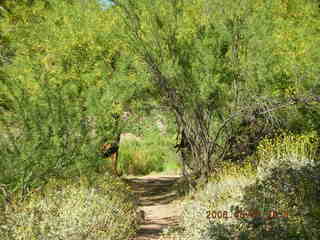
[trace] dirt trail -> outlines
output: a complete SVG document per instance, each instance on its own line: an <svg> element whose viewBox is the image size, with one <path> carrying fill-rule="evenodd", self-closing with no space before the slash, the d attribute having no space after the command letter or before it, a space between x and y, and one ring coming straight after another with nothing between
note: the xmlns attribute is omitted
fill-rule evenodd
<svg viewBox="0 0 320 240"><path fill-rule="evenodd" d="M166 228L177 225L179 216L180 216L182 210L179 206L177 202L173 202L178 198L176 191L173 187L179 176L158 176L150 175L152 176L138 177L128 177L125 179L132 189L138 196L139 200L139 209L144 211L145 215L144 221L141 223L140 228L134 240L154 240L159 239L162 231Z"/></svg>

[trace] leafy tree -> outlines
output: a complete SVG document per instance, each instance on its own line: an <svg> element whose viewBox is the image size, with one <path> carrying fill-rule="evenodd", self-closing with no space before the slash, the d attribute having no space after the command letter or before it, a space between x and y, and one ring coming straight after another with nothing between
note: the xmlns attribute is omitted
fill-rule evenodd
<svg viewBox="0 0 320 240"><path fill-rule="evenodd" d="M317 28L319 19L319 13L316 3L312 1L306 3L298 0L290 2L281 0L263 1L241 0L237 1L203 1L199 0L187 1L182 0L149 2L145 0L137 1L127 1L117 0L113 11L121 14L125 29L122 39L128 46L131 54L140 59L141 63L138 69L140 76L145 76L157 91L158 101L174 113L181 140L177 147L186 152L190 159L185 159L192 173L206 178L215 170L216 161L222 157L228 148L226 139L232 134L243 116L263 116L263 127L273 127L275 122L280 122L279 115L273 114L275 110L294 104L290 95L285 93L294 88L302 95L315 86L319 68L316 67L319 36Z"/></svg>
<svg viewBox="0 0 320 240"><path fill-rule="evenodd" d="M50 9L41 1L35 1L31 9L24 6L17 6L14 10L16 15L8 15L1 24L1 28L10 48L14 50L14 54L9 61L1 66L3 74L1 79L0 88L2 94L1 99L5 99L9 102L8 109L1 109L0 125L1 129L0 143L2 150L0 154L0 169L6 169L0 177L0 182L8 184L12 191L22 190L23 196L30 187L43 184L52 176L62 176L86 174L104 164L105 160L99 157L99 149L104 139L113 137L117 124L112 116L115 112L121 114L123 110L123 103L128 96L126 92L121 91L125 84L119 83L126 73L126 64L118 65L120 52L122 47L114 37L116 26L109 13L101 10L99 4L93 1L86 3L82 2L70 4L66 1L60 1L50 2ZM19 15L19 21L14 20ZM120 103L115 107L116 102Z"/></svg>

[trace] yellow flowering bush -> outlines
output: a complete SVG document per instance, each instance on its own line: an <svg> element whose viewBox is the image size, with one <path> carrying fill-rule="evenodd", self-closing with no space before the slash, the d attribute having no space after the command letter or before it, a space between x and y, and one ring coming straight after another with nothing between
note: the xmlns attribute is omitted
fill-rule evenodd
<svg viewBox="0 0 320 240"><path fill-rule="evenodd" d="M266 139L260 142L256 156L258 157L257 178L256 184L247 187L244 192L244 198L242 202L246 209L254 209L259 211L262 217L255 217L246 219L242 219L242 225L240 230L245 239L285 239L319 239L320 235L319 227L320 221L320 207L319 203L320 181L320 166L316 160L319 141L318 137L312 133L301 135L296 135L284 132L272 139Z"/></svg>
<svg viewBox="0 0 320 240"><path fill-rule="evenodd" d="M258 177L262 178L270 173L268 171L281 165L285 165L297 169L303 166L309 165L314 165L315 163L314 159L316 158L317 148L319 144L319 139L314 133L310 133L305 135L296 135L288 133L282 132L277 137L273 138L267 138L261 141L257 149L256 155L258 159L259 163L258 170Z"/></svg>

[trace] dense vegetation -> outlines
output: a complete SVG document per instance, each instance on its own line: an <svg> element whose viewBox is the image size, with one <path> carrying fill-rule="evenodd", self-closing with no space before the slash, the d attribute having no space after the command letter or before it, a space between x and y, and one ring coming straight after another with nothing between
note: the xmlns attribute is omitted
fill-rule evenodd
<svg viewBox="0 0 320 240"><path fill-rule="evenodd" d="M123 231L132 234L128 226L134 226L134 206L130 205L131 198L115 189L90 195L89 189L98 189L106 183L115 181L125 193L127 188L108 175L109 167L98 151L104 140L113 138L120 132L130 132L142 137L143 141L123 145L119 166L125 174L141 174L163 170L172 164L168 159L175 159L174 144L182 160L182 169L189 185L207 187L209 194L199 193L203 205L194 201L195 207L189 207L200 212L204 209L228 209L235 206L270 209L279 200L278 210L286 210L295 218L279 223L260 223L240 221L231 224L207 222L197 219L191 221L187 211L184 227L192 232L197 223L204 224L189 235L193 239L224 239L234 237L241 239L252 239L273 237L263 226L275 224L280 239L318 239L319 232L316 227L319 222L319 192L316 184L319 179L320 91L319 69L320 53L320 18L319 1L313 0L193 0L151 1L115 0L113 5L106 9L99 1L0 0L0 196L2 216L13 216L18 209L5 207L10 202L25 202L24 210L36 208L42 209L34 224L45 216L55 222L49 230L46 221L38 228L27 228L24 236L18 226L27 212L14 218L0 218L0 224L14 222L12 229L0 228L5 239L14 239L18 235L23 239L50 237L59 239L67 236L64 215L55 216L50 209L60 202L50 202L47 196L66 197L72 202L74 194L83 196L83 202L79 201L79 215L74 211L72 230L82 213L80 205L87 201L102 201L101 196L116 194L118 201L105 197L110 206L122 201L126 204L114 208L127 209L129 219L118 219ZM90 229L75 239L126 238L125 232L115 232L105 235L89 230L102 224L99 219L95 227L91 225L93 213L109 214L107 209L100 209L98 204L87 210L92 213L79 228ZM162 118L168 128L162 133L154 122ZM232 186L233 177L244 184L233 186L238 190L234 192L225 186ZM50 185L53 181L61 182L64 192ZM41 195L47 206L38 206L37 198ZM129 117L122 117L117 122L113 116L129 113ZM34 194L35 189L46 189L44 194ZM55 237L50 235L53 228L60 229ZM291 204L307 210L298 212ZM300 198L291 193L295 191L302 194ZM227 198L229 206L220 203ZM207 199L218 193L217 199ZM309 225L311 233L306 230Z"/></svg>

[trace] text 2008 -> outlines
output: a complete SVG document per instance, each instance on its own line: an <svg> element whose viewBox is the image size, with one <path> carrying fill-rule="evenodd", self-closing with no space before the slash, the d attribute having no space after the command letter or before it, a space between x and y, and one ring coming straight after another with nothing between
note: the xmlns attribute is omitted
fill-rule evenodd
<svg viewBox="0 0 320 240"><path fill-rule="evenodd" d="M228 211L207 211L207 219L213 220L211 219L221 219L238 218L236 219L245 218L254 218L258 217L273 218L286 218L288 217L288 213L282 213L275 211L268 211L263 214L258 210L246 211L240 210L242 211L237 211L232 213Z"/></svg>

